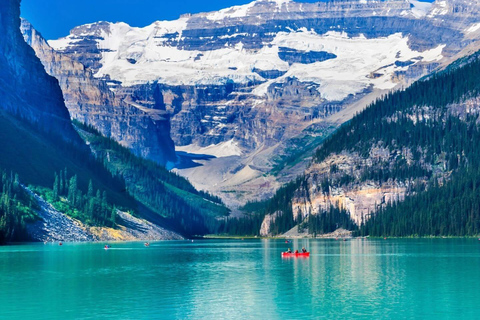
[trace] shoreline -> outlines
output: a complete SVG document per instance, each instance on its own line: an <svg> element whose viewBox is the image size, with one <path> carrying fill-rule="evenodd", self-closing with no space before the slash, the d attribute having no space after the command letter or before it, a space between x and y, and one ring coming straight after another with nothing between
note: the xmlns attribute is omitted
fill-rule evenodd
<svg viewBox="0 0 480 320"><path fill-rule="evenodd" d="M381 240L396 239L394 240L415 239L474 239L480 241L480 236L429 236L389 237L364 236L354 237L321 237L317 236L316 238L312 237L288 237L278 236L274 237L246 236L212 235L204 235L206 236L187 239L177 239L149 240L103 240L83 241L48 241L45 243L41 241L8 242L0 244L0 247L13 245L34 244L58 244L60 242L64 244L79 244L96 243L100 244L109 243L115 243L119 244L124 243L128 243L161 242L194 242L194 240L251 240L255 239L262 240L303 240L307 239L318 240L351 240L364 239Z"/></svg>
<svg viewBox="0 0 480 320"><path fill-rule="evenodd" d="M259 236L254 236L248 235L244 236L214 235L206 235L199 239L260 239L283 240L310 239L327 239L340 240L345 239L349 240L360 239L378 239L382 240L387 239L476 239L480 240L480 235L476 236L417 236L395 237L391 236L383 237L372 236L342 237L327 236L307 237L296 237L274 236L269 237Z"/></svg>

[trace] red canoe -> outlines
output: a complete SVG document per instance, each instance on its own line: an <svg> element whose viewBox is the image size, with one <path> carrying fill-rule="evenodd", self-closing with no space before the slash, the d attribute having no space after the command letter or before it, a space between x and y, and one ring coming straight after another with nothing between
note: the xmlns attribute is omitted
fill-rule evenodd
<svg viewBox="0 0 480 320"><path fill-rule="evenodd" d="M282 252L282 257L309 257L310 253L311 252L304 252L306 253L298 252L300 253L295 253L291 252L293 253Z"/></svg>

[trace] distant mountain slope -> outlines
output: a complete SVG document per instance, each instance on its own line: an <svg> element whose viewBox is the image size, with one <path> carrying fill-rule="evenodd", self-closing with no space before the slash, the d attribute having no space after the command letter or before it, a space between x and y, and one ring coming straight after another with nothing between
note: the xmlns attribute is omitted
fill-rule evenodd
<svg viewBox="0 0 480 320"><path fill-rule="evenodd" d="M56 51L90 68L96 78L104 80L118 97L141 108L163 107L171 116L171 136L176 145L184 151L207 150L229 150L195 168L182 168L178 171L198 187L214 192L235 207L253 198L264 198L280 186L275 176L279 171L277 165L295 154L289 150L290 142L306 139L317 143L323 139L326 128L338 126L388 90L405 86L428 73L480 40L479 16L480 6L477 1L450 0L431 3L399 0L375 1L332 1L312 3L278 0L259 0L213 12L185 15L174 21L158 21L140 29L121 23L99 22L74 28L68 36L48 42ZM289 177L304 169L296 168L284 174ZM137 134L132 140L145 139Z"/></svg>
<svg viewBox="0 0 480 320"><path fill-rule="evenodd" d="M173 173L153 162L133 156L131 152L111 139L106 138L93 128L77 122L75 126L98 159L102 159L104 164L111 172L122 176L125 180L127 190L144 205L161 217L163 222L167 221L172 226L188 235L198 235L215 232L217 227L217 219L228 215L229 211L223 204L219 198L197 190L184 178Z"/></svg>

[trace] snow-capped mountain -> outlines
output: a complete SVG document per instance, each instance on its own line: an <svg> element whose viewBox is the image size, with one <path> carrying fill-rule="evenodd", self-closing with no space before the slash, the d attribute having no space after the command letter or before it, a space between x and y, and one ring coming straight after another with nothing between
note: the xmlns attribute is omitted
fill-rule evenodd
<svg viewBox="0 0 480 320"><path fill-rule="evenodd" d="M54 49L91 69L95 77L106 81L118 97L150 108L155 102L137 96L142 92L155 89L160 93L166 110L171 113L172 137L177 147L185 151L206 152L214 150L217 156L229 157L229 161L214 159L202 168L184 172L200 187L216 185L213 189L227 191L262 175L270 166L272 155L281 153L281 143L317 123L342 122L383 92L406 85L437 68L446 60L456 55L476 42L480 36L479 1L448 0L431 3L402 0L371 1L362 0L301 3L288 0L258 0L246 5L228 8L215 12L185 15L174 21L158 21L144 28L132 27L124 23L99 22L74 28L67 37L48 42Z"/></svg>
<svg viewBox="0 0 480 320"><path fill-rule="evenodd" d="M416 30L428 26L430 21L418 20L430 11L432 4L415 2L417 7L406 1L376 1L321 3L301 3L283 1L259 1L214 12L183 17L175 21L158 21L144 28L135 28L123 23L109 23L103 22L77 27L65 38L48 42L56 50L73 56L95 71L97 77L108 77L123 86L130 86L155 81L171 85L221 85L230 82L245 84L254 82L263 84L253 92L256 96L263 97L272 83L282 83L292 76L303 82L313 81L321 86L319 90L327 100L341 100L352 93L357 93L372 85L381 89L392 89L397 83L390 77L396 72L407 71L409 65L437 61L442 58L442 50L445 46L438 38L459 36L455 30L438 30L434 33ZM391 20L397 20L398 27L393 29ZM433 10L431 16L444 13ZM379 76L366 77L374 72Z"/></svg>

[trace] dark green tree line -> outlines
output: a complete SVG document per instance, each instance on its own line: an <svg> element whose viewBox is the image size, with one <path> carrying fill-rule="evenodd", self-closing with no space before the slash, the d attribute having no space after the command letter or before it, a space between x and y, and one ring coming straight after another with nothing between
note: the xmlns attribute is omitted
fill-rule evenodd
<svg viewBox="0 0 480 320"><path fill-rule="evenodd" d="M27 192L21 187L18 175L13 173L8 174L4 171L2 174L2 187L0 195L0 245L8 241L20 241L28 239L26 224L36 219L33 209L35 206L35 202Z"/></svg>

